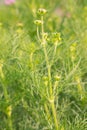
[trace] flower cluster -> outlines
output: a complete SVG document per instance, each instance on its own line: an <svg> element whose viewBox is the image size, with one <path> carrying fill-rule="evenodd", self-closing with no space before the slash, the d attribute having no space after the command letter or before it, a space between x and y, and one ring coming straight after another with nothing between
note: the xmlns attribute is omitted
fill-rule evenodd
<svg viewBox="0 0 87 130"><path fill-rule="evenodd" d="M56 47L58 43L60 43L59 46L61 43L61 36L59 32L51 33L50 35L46 32L44 30L44 22L43 18L45 17L43 17L47 12L47 10L42 8L40 8L40 10L39 8L37 12L41 17L41 19L39 20L35 20L34 23L37 27L37 34L39 41L43 41L45 42L41 42L45 44L46 42L54 44ZM39 30L40 29L39 26L41 26L41 34Z"/></svg>
<svg viewBox="0 0 87 130"><path fill-rule="evenodd" d="M38 9L37 13L42 16L46 14L47 12L47 10L42 8ZM35 20L34 23L35 24L36 24L37 26L42 24L44 23L40 20Z"/></svg>

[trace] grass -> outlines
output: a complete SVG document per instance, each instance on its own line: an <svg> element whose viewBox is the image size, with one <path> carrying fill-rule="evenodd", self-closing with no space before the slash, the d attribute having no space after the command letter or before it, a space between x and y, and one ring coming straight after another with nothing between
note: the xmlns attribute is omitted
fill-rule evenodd
<svg viewBox="0 0 87 130"><path fill-rule="evenodd" d="M0 69L0 130L87 130L87 67L87 36L86 38L87 31L86 27L87 19L87 4L86 0L75 0L77 1L69 0L65 1L65 0L46 1L47 0L41 1L37 0L37 4L35 0L26 1L16 2L15 5L7 6L6 5L0 6ZM37 13L39 8L43 8L47 10L47 13L43 15L41 12ZM41 21L35 21L39 19Z"/></svg>

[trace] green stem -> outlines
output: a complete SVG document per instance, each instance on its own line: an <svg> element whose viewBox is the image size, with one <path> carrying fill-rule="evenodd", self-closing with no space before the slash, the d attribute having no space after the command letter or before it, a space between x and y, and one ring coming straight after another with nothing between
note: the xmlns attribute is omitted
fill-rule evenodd
<svg viewBox="0 0 87 130"><path fill-rule="evenodd" d="M30 54L30 59L31 67L32 71L34 71L33 60L33 53Z"/></svg>
<svg viewBox="0 0 87 130"><path fill-rule="evenodd" d="M52 91L52 84L51 80L52 82L51 75L51 67L49 63L48 57L45 44L43 44L44 53L46 62L47 69L48 73L48 77L50 90L50 97L51 97L53 92Z"/></svg>
<svg viewBox="0 0 87 130"><path fill-rule="evenodd" d="M51 103L51 104L53 116L54 117L55 129L56 130L58 130L58 123L56 111L54 102Z"/></svg>
<svg viewBox="0 0 87 130"><path fill-rule="evenodd" d="M42 43L44 40L44 27L43 23L44 25L43 20L43 16L41 16L42 25L41 23L42 27L41 25L42 33Z"/></svg>
<svg viewBox="0 0 87 130"><path fill-rule="evenodd" d="M48 72L49 85L50 91L50 98L51 100L54 96L52 88L52 82L51 73L51 69L48 58L46 50L45 44L43 44L44 46L43 47L46 61ZM55 106L54 102L55 101L51 102L51 106L54 119L55 126L55 130L58 130L58 125L57 121L58 123L57 119ZM53 100L54 100L54 99L53 98Z"/></svg>
<svg viewBox="0 0 87 130"><path fill-rule="evenodd" d="M55 58L57 47L57 41L54 46L53 59L52 57L51 66L52 66Z"/></svg>
<svg viewBox="0 0 87 130"><path fill-rule="evenodd" d="M42 26L41 25L42 31L42 43L45 56L46 64L47 64L48 76L50 89L50 97L52 94L52 88L51 75L51 67L50 66L48 57L46 48L45 43L46 42L44 38L44 31L43 20L43 16L41 16Z"/></svg>
<svg viewBox="0 0 87 130"><path fill-rule="evenodd" d="M12 124L12 120L10 115L8 118L9 128L9 130L13 130Z"/></svg>
<svg viewBox="0 0 87 130"><path fill-rule="evenodd" d="M45 112L46 110L47 120L50 125L51 121L51 117L50 112L48 108L47 103L45 103L44 106Z"/></svg>
<svg viewBox="0 0 87 130"><path fill-rule="evenodd" d="M58 122L57 124L58 120L57 122L56 110L54 102L54 96L52 87L52 83L51 70L51 66L49 62L48 56L46 48L46 43L45 45L46 42L44 38L44 31L43 20L43 16L41 16L42 26L42 43L45 57L47 69L48 74L48 78L49 82L48 80L49 84L49 89L50 99L52 100L53 98L53 101L51 103L51 107L54 120L55 128L55 130L58 130ZM56 51L56 50L55 49L55 51Z"/></svg>
<svg viewBox="0 0 87 130"><path fill-rule="evenodd" d="M40 42L41 42L40 35L39 34L38 25L37 28L37 37Z"/></svg>

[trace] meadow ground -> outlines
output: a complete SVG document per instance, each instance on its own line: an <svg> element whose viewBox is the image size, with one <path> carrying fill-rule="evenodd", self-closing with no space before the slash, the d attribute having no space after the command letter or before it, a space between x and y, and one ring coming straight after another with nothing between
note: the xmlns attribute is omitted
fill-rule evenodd
<svg viewBox="0 0 87 130"><path fill-rule="evenodd" d="M0 3L0 130L87 130L87 1L85 0L42 0L17 0L9 3L4 3L4 0L1 0Z"/></svg>

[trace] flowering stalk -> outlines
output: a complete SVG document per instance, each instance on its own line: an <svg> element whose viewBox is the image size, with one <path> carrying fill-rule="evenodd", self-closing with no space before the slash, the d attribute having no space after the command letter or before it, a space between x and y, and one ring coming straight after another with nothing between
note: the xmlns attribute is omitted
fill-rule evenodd
<svg viewBox="0 0 87 130"><path fill-rule="evenodd" d="M49 89L48 87L49 91L49 100L52 112L54 120L55 130L58 130L58 123L56 110L54 101L55 99L55 97L53 91L52 79L51 72L51 64L50 64L47 52L46 47L46 39L44 37L44 25L43 16L47 11L44 9L39 9L38 12L41 17L41 24L42 22L41 27L41 36L42 34L41 41L41 45L42 45L45 57L47 70L48 74L48 83ZM45 106L45 109L47 113L48 117L51 117L51 113L49 111L49 109L47 109L47 104L43 105ZM50 114L49 116L49 112Z"/></svg>

